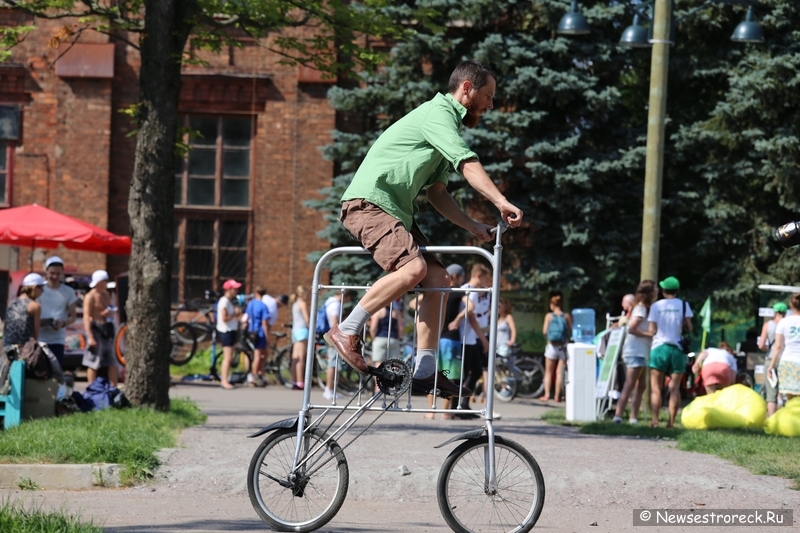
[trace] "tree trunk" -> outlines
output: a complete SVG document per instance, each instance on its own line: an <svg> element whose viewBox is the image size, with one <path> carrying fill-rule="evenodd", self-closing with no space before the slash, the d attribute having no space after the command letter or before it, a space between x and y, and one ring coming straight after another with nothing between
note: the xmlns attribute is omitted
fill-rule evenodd
<svg viewBox="0 0 800 533"><path fill-rule="evenodd" d="M197 0L145 0L145 32L141 39L140 101L138 113L139 126L134 167L128 204L132 241L129 274L129 295L127 303L128 327L126 347L129 352L126 381L126 394L135 405L153 407L160 410L169 410L170 292L174 213L174 165L182 55L191 27L190 19L197 13Z"/></svg>

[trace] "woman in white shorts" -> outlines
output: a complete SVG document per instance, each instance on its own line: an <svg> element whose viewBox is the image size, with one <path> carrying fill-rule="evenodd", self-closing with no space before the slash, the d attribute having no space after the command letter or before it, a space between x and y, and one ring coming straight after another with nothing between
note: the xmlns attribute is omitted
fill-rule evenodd
<svg viewBox="0 0 800 533"><path fill-rule="evenodd" d="M622 355L626 370L625 382L617 404L613 422L618 424L622 422L622 418L629 399L633 393L629 422L633 424L638 423L638 416L643 394L646 388L645 371L652 341L653 334L649 332L649 323L647 319L650 307L657 295L655 282L651 280L644 280L638 286L635 295L634 305L627 323L627 333L623 344Z"/></svg>
<svg viewBox="0 0 800 533"><path fill-rule="evenodd" d="M791 315L785 317L778 323L775 333L775 342L773 346L771 361L766 375L770 376L770 371L777 367L779 393L786 395L787 401L800 395L800 293L794 293L790 300Z"/></svg>
<svg viewBox="0 0 800 533"><path fill-rule="evenodd" d="M553 381L553 374L555 371L555 389L554 398L556 402L561 402L561 397L563 379L562 377L567 358L566 345L571 335L572 325L572 319L570 315L562 310L562 294L559 290L551 293L549 306L551 311L545 317L543 328L543 333L548 342L545 351L544 395L539 400L548 402Z"/></svg>

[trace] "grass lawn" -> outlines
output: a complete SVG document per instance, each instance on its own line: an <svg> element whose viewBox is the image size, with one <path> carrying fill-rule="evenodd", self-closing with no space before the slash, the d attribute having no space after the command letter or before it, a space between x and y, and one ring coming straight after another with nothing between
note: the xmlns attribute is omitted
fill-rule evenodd
<svg viewBox="0 0 800 533"><path fill-rule="evenodd" d="M27 509L18 502L11 503L7 500L0 502L0 532L9 533L102 533L102 529L93 525L91 522L87 523L82 522L79 517L62 512L48 513L34 506Z"/></svg>
<svg viewBox="0 0 800 533"><path fill-rule="evenodd" d="M209 374L212 356L211 351L211 346L197 352L187 364L180 366L170 365L170 376L189 376L197 374L201 375L205 375ZM231 368L231 372L247 372L249 361L246 356L242 354L239 358L239 363L237 367ZM217 346L217 357L216 368L219 373L223 355L221 346Z"/></svg>
<svg viewBox="0 0 800 533"><path fill-rule="evenodd" d="M601 435L676 440L678 449L715 455L746 468L755 474L776 476L793 480L795 490L800 490L800 439L787 437L768 435L761 430L686 430L678 421L675 428L671 429L664 427L652 428L647 424L630 425L624 422L618 425L608 421L581 423L570 422L565 419L565 411L560 409L547 412L542 419L552 424L579 427L580 433ZM662 412L662 421L667 422L666 413Z"/></svg>
<svg viewBox="0 0 800 533"><path fill-rule="evenodd" d="M3 432L0 441L0 463L44 463L59 464L118 463L122 465L121 480L123 484L130 484L150 478L159 463L154 453L160 449L176 446L178 433L184 428L204 423L206 418L195 404L187 399L172 399L170 412L160 412L150 409L109 409L54 418L29 421Z"/></svg>

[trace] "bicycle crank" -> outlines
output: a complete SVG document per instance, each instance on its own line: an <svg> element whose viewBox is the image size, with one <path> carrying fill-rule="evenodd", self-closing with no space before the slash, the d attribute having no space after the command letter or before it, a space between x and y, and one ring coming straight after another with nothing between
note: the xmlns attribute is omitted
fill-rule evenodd
<svg viewBox="0 0 800 533"><path fill-rule="evenodd" d="M398 398L408 390L411 385L411 369L404 361L397 359L388 359L375 368L369 368L370 374L374 376L377 384L381 392L388 396Z"/></svg>

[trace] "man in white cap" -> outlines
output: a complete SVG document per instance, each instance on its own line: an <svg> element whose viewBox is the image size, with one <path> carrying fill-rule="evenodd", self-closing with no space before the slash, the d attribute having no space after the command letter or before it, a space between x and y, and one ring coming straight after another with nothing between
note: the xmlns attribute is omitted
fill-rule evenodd
<svg viewBox="0 0 800 533"><path fill-rule="evenodd" d="M93 273L90 285L91 289L84 298L83 313L83 319L87 337L87 347L82 364L87 367L87 381L90 385L97 377L99 368L108 368L108 378L112 385L116 386L118 382L118 367L114 351L114 339L115 333L112 319L114 310L111 306L111 298L107 288L109 277L105 270L98 270Z"/></svg>
<svg viewBox="0 0 800 533"><path fill-rule="evenodd" d="M66 327L75 322L76 314L77 296L72 288L63 283L64 262L60 257L52 256L45 261L45 270L47 283L38 301L42 309L41 329L39 338L41 342L47 343L57 360L63 365L64 350L66 334Z"/></svg>

